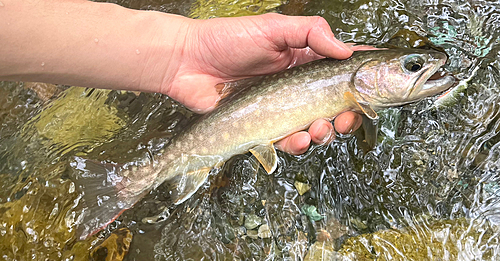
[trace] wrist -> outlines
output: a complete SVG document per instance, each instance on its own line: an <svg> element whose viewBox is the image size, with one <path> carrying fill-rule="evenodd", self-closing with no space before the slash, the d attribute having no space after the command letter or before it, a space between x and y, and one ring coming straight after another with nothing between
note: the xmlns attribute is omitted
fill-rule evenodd
<svg viewBox="0 0 500 261"><path fill-rule="evenodd" d="M36 3L22 0L2 0L4 5L0 19L0 23L9 25L0 28L0 37L3 41L4 48L0 48L0 80L34 81L90 87L146 91L153 92L162 91L164 79L175 74L176 66L172 61L179 59L178 49L182 50L183 28L188 26L190 18L156 12L132 10L114 4L85 1L41 1Z"/></svg>
<svg viewBox="0 0 500 261"><path fill-rule="evenodd" d="M154 28L151 32L152 33L149 37L148 50L144 57L142 73L140 77L141 81L140 91L156 92L165 94L169 94L171 83L173 82L182 63L186 57L184 57L186 40L195 22L194 20L186 17L170 14L155 12L146 12L151 16L152 22L145 22L146 26Z"/></svg>

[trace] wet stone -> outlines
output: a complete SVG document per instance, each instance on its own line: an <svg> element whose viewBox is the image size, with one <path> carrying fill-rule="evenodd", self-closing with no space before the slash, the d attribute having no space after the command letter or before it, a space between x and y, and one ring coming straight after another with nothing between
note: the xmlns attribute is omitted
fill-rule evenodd
<svg viewBox="0 0 500 261"><path fill-rule="evenodd" d="M327 242L322 242L318 241L312 245L309 250L304 259L306 261L333 261L342 260L342 256L338 253L334 251L333 246L331 243Z"/></svg>
<svg viewBox="0 0 500 261"><path fill-rule="evenodd" d="M301 209L303 214L304 214L312 221L318 221L324 218L317 212L317 210L315 206L307 205L306 203Z"/></svg>
<svg viewBox="0 0 500 261"><path fill-rule="evenodd" d="M247 232L247 236L252 239L257 239L259 238L258 233L258 231L252 230L248 230Z"/></svg>
<svg viewBox="0 0 500 261"><path fill-rule="evenodd" d="M129 250L133 235L128 228L122 228L115 231L105 240L99 245L94 248L91 253L91 260L100 261L120 261L124 259Z"/></svg>
<svg viewBox="0 0 500 261"><path fill-rule="evenodd" d="M249 229L249 230L253 229L257 227L261 224L262 224L262 219L259 217L255 215L251 214L251 215L246 216L245 221L245 228Z"/></svg>
<svg viewBox="0 0 500 261"><path fill-rule="evenodd" d="M266 238L270 238L271 236L271 232L268 225L267 224L263 224L265 225L260 226L258 230L258 235L259 237L264 239Z"/></svg>
<svg viewBox="0 0 500 261"><path fill-rule="evenodd" d="M306 183L298 182L300 181L296 181L295 180L294 185L298 192L301 196L303 195L311 189L311 185Z"/></svg>

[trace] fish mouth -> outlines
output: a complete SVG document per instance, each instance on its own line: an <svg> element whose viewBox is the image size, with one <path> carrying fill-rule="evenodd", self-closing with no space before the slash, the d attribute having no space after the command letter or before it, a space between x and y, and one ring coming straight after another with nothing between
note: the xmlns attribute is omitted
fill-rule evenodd
<svg viewBox="0 0 500 261"><path fill-rule="evenodd" d="M432 96L438 93L440 93L450 88L455 82L455 78L448 72L442 68L447 59L443 59L439 65L434 68L429 68L419 76L415 82L415 86L414 90L418 90L411 94L412 98L417 100L428 96Z"/></svg>
<svg viewBox="0 0 500 261"><path fill-rule="evenodd" d="M434 95L442 92L452 87L455 82L455 77L448 72L441 68L440 68L434 72L423 84L421 89L417 95L421 97Z"/></svg>

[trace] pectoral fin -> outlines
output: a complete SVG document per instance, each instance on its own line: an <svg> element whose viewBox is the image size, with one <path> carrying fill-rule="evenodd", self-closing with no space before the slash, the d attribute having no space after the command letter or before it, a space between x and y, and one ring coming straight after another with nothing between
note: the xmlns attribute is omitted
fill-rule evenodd
<svg viewBox="0 0 500 261"><path fill-rule="evenodd" d="M254 155L264 168L266 172L270 174L274 172L277 166L277 156L276 151L273 145L274 144L269 143L271 144L259 145L249 150Z"/></svg>
<svg viewBox="0 0 500 261"><path fill-rule="evenodd" d="M373 120L378 118L378 116L376 112L369 106L371 105L359 103L351 92L345 92L344 95L344 99L352 104L363 112L369 119Z"/></svg>
<svg viewBox="0 0 500 261"><path fill-rule="evenodd" d="M377 142L378 126L377 121L375 121L369 118L365 115L362 116L363 122L362 126L363 126L365 137L363 141L368 145L369 150L374 149L375 145Z"/></svg>
<svg viewBox="0 0 500 261"><path fill-rule="evenodd" d="M202 168L198 170L189 172L176 178L171 181L172 186L171 195L175 204L177 205L180 204L192 196L205 181L207 178L211 169L212 168Z"/></svg>

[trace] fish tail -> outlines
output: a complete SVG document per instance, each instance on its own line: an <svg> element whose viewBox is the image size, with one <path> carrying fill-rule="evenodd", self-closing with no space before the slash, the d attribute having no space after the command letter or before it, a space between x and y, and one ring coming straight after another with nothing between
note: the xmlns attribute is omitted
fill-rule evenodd
<svg viewBox="0 0 500 261"><path fill-rule="evenodd" d="M79 172L73 178L74 184L83 192L84 206L81 221L76 232L81 240L97 233L115 220L126 210L130 208L146 194L149 190L145 190L140 193L130 193L127 188L130 183L128 179L119 175L119 169L117 165L111 164L104 164L75 156L75 160L71 164Z"/></svg>

